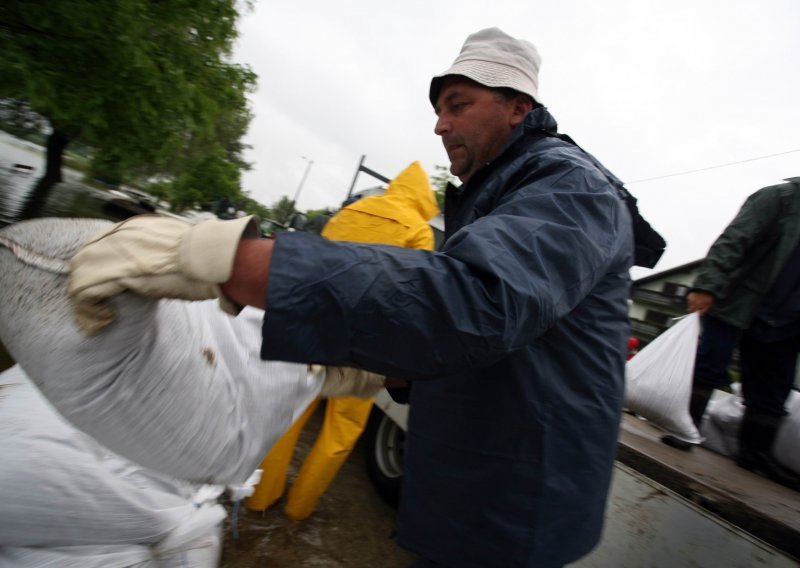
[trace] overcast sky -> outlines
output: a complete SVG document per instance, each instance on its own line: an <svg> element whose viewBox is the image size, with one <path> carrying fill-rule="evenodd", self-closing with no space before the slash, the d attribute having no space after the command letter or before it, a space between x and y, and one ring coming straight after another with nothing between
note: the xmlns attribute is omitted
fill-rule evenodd
<svg viewBox="0 0 800 568"><path fill-rule="evenodd" d="M434 129L435 117L427 97L430 78L449 67L469 33L494 25L514 36L531 40L541 53L540 97L565 131L623 180L639 201L641 212L667 239L669 248L655 270L661 271L702 257L751 192L800 173L800 3L796 0L602 0L418 0L388 1L256 0L253 10L242 17L234 61L249 65L259 76L257 92L250 97L254 116L246 141L253 148L246 154L254 169L244 175L244 190L268 206L285 196L293 199L309 163L313 161L298 199L298 209L338 208L348 192L362 155L366 166L390 178L417 159L431 175L435 165L450 165ZM361 173L355 189L378 185L378 181ZM636 268L636 278L653 272Z"/></svg>

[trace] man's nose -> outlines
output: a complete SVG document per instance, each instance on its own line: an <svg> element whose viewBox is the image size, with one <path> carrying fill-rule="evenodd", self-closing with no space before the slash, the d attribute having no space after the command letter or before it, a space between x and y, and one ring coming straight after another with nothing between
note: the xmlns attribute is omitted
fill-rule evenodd
<svg viewBox="0 0 800 568"><path fill-rule="evenodd" d="M444 115L438 115L434 130L435 134L440 136L446 133L450 130L450 122L446 119Z"/></svg>

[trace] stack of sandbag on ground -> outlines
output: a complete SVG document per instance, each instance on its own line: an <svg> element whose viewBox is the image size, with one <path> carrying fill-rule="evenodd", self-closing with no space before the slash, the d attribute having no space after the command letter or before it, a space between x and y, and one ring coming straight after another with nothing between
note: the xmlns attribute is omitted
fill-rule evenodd
<svg viewBox="0 0 800 568"><path fill-rule="evenodd" d="M741 398L736 392L730 393L719 390L715 390L712 395L707 406L700 429L704 439L701 445L715 452L726 456L735 457L738 453L738 434L740 425L744 412L744 406Z"/></svg>
<svg viewBox="0 0 800 568"><path fill-rule="evenodd" d="M0 547L0 565L6 568L154 568L158 566L153 559L149 547L138 545L88 545L86 546L56 547L48 548Z"/></svg>
<svg viewBox="0 0 800 568"><path fill-rule="evenodd" d="M325 371L313 375L305 365L259 360L262 311L249 308L235 318L223 313L214 302L156 301L125 293L112 300L118 318L95 337L88 336L74 324L66 290L69 259L95 232L109 225L105 221L82 219L41 219L14 224L0 231L0 340L42 393L67 420L111 450L140 465L180 478L202 483L240 484L248 478L272 445L317 394Z"/></svg>
<svg viewBox="0 0 800 568"><path fill-rule="evenodd" d="M147 470L115 455L65 421L39 393L18 365L0 374L0 489L0 567L90 567L127 566L212 568L218 564L221 545L221 523L227 513L216 501L222 487L200 487Z"/></svg>
<svg viewBox="0 0 800 568"><path fill-rule="evenodd" d="M738 436L740 425L744 415L745 407L737 388L731 393L715 390L711 399L700 430L705 438L702 445L716 452L733 458L737 456L739 447ZM782 421L773 445L772 452L776 459L788 468L800 474L800 403L800 393L792 390L785 405L789 413Z"/></svg>
<svg viewBox="0 0 800 568"><path fill-rule="evenodd" d="M625 408L646 419L665 431L686 442L698 444L702 439L688 412L697 343L700 331L699 315L691 314L684 317L660 335L626 363L626 375Z"/></svg>
<svg viewBox="0 0 800 568"><path fill-rule="evenodd" d="M800 474L800 392L793 390L787 400L786 405L789 415L784 418L779 428L773 447L773 452L776 458L785 466Z"/></svg>

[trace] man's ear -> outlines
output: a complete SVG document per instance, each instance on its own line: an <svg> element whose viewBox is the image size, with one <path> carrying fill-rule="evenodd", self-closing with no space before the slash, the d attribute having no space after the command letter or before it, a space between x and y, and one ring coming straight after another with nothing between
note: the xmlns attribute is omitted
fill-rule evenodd
<svg viewBox="0 0 800 568"><path fill-rule="evenodd" d="M519 95L514 98L513 101L512 113L510 123L512 128L524 119L525 115L533 109L532 101L526 96Z"/></svg>

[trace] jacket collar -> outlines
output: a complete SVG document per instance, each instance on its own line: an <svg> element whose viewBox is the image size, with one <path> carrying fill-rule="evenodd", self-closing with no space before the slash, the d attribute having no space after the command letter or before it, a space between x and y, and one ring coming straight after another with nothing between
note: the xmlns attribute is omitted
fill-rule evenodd
<svg viewBox="0 0 800 568"><path fill-rule="evenodd" d="M511 136L495 159L504 153L506 150L520 139L530 134L537 132L557 132L558 125L555 119L545 107L538 107L529 112L515 128Z"/></svg>

